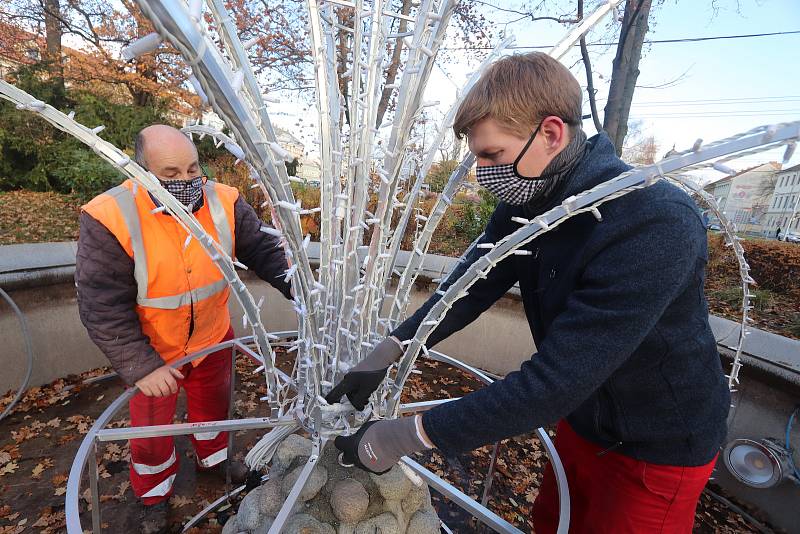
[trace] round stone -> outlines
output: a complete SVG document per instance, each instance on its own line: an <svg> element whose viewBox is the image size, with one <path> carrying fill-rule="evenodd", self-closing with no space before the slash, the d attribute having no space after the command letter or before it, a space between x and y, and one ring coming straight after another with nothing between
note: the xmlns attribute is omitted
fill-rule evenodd
<svg viewBox="0 0 800 534"><path fill-rule="evenodd" d="M357 523L365 514L369 506L369 495L363 485L355 479L345 479L336 483L331 494L330 502L333 512L340 521L344 523Z"/></svg>
<svg viewBox="0 0 800 534"><path fill-rule="evenodd" d="M245 496L240 505L236 517L236 525L240 531L251 531L258 527L261 521L259 510L260 493L258 487Z"/></svg>
<svg viewBox="0 0 800 534"><path fill-rule="evenodd" d="M259 510L263 515L275 517L279 512L284 501L280 479L270 479L261 486L259 494Z"/></svg>
<svg viewBox="0 0 800 534"><path fill-rule="evenodd" d="M281 531L284 534L335 534L335 530L332 526L322 523L309 514L298 514L289 518Z"/></svg>
<svg viewBox="0 0 800 534"><path fill-rule="evenodd" d="M296 457L308 457L312 454L313 445L312 441L297 434L291 434L278 445L274 456L274 460L284 466L288 467Z"/></svg>
<svg viewBox="0 0 800 534"><path fill-rule="evenodd" d="M225 524L222 529L221 534L237 534L239 531L237 524L236 516L232 516Z"/></svg>
<svg viewBox="0 0 800 534"><path fill-rule="evenodd" d="M440 534L441 530L439 517L432 511L417 511L412 517L409 523L407 531L408 533L421 534Z"/></svg>
<svg viewBox="0 0 800 534"><path fill-rule="evenodd" d="M414 487L402 501L402 509L405 514L412 514L421 509L426 509L430 508L430 495L427 486L420 488Z"/></svg>
<svg viewBox="0 0 800 534"><path fill-rule="evenodd" d="M305 502L315 497L320 491L327 481L327 470L322 466L318 464L313 469L298 497L298 502ZM287 497L298 478L304 466L299 466L287 474L282 483L282 492L284 497Z"/></svg>
<svg viewBox="0 0 800 534"><path fill-rule="evenodd" d="M370 474L370 476L377 486L384 499L392 501L400 501L408 494L412 487L412 483L408 478L399 465L394 465L389 472L381 475Z"/></svg>
<svg viewBox="0 0 800 534"><path fill-rule="evenodd" d="M254 530L252 534L267 534L274 521L274 519L270 517L264 517L260 525Z"/></svg>
<svg viewBox="0 0 800 534"><path fill-rule="evenodd" d="M355 529L354 534L399 534L399 527L397 519L392 513L387 512L380 515L361 522L357 524ZM414 532L410 530L407 532Z"/></svg>

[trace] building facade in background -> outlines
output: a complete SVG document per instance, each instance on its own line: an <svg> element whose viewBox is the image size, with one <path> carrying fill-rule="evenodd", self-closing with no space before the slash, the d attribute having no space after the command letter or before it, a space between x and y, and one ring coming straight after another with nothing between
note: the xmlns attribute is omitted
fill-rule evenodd
<svg viewBox="0 0 800 534"><path fill-rule="evenodd" d="M789 230L795 232L800 231L800 212L798 204L800 200L800 164L776 173L776 177L774 193L766 215L765 232L773 238L779 228L783 232Z"/></svg>
<svg viewBox="0 0 800 534"><path fill-rule="evenodd" d="M781 171L781 165L776 162L771 162L750 168L706 185L704 189L714 196L722 211L735 224L740 232L755 235L764 235L767 230L767 220L768 212L773 201L773 193L775 189L777 173Z"/></svg>

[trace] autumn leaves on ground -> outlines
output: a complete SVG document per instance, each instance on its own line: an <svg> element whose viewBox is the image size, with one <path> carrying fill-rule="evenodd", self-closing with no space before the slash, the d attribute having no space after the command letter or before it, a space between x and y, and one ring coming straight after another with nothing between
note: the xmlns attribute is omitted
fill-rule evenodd
<svg viewBox="0 0 800 534"><path fill-rule="evenodd" d="M106 373L109 369L98 369L83 374L60 379L49 385L30 389L8 418L0 426L0 534L18 534L24 532L56 533L65 531L65 496L68 473L80 443L97 417L124 390L117 378L91 383L83 382ZM546 453L539 440L532 435L523 435L501 443L488 501L488 507L527 533L531 531L531 512L546 460ZM105 532L121 533L135 532L140 515L128 478L129 449L126 442L106 442L98 447L98 467L102 522ZM181 463L171 502L171 524L174 532L180 531L181 525L224 493L224 484L218 480L194 473L191 448L186 437L177 437L176 446ZM460 397L482 386L476 379L444 364L421 359L417 366L422 374L413 374L404 394L404 402ZM436 450L420 456L416 459L475 499L482 499L492 448L488 446L456 459L444 459ZM735 534L755 532L741 517L703 494L697 513L694 532ZM237 389L234 418L264 416L263 405L258 399L265 394L263 379L253 373L256 364L240 358L237 364ZM481 532L477 522L434 491L433 500L439 515L455 533ZM219 532L231 509L209 514L207 520L191 530L194 534ZM262 435L258 430L235 433L235 456L239 459ZM84 477L79 505L83 529L89 529L91 524L90 494ZM124 408L109 427L128 426L127 412ZM184 422L185 404L180 400L175 422ZM13 395L9 393L0 399L0 412L11 402ZM284 352L278 352L279 364L291 364Z"/></svg>

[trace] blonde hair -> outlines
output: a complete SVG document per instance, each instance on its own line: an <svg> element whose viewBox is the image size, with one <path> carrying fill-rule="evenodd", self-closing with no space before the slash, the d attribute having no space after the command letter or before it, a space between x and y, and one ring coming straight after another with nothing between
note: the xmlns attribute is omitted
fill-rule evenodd
<svg viewBox="0 0 800 534"><path fill-rule="evenodd" d="M543 53L534 52L504 57L490 66L468 93L459 107L454 122L453 129L457 138L462 139L476 123L486 118L491 118L499 122L502 127L522 137L529 137L541 120L548 116L557 116L572 127L579 127L581 123L582 107L582 93L579 83L566 67L558 61Z"/></svg>

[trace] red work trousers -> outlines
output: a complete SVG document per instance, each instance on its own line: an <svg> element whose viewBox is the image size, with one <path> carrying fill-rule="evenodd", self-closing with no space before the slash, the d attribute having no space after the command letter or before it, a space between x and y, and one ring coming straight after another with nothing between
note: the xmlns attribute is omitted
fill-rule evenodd
<svg viewBox="0 0 800 534"><path fill-rule="evenodd" d="M691 467L660 465L637 460L611 451L599 456L602 448L578 436L565 420L558 423L555 445L564 467L569 487L571 512L569 533L616 534L691 534L693 526L698 499L712 472L717 458L703 466ZM533 507L533 523L536 534L550 534L557 532L559 512L558 492L554 472L548 463L541 488Z"/></svg>
<svg viewBox="0 0 800 534"><path fill-rule="evenodd" d="M179 368L185 379L177 381L186 391L189 423L227 419L230 395L231 373L231 350L225 349L207 355L196 368L190 363ZM172 437L137 438L130 441L131 460L130 467L130 476L132 488L136 496L146 505L152 505L167 499L171 495L179 463ZM138 391L129 401L131 427L169 424L173 422L178 394L161 397L148 397ZM190 435L200 468L209 468L227 459L228 432L202 432ZM231 328L222 341L233 339L233 333Z"/></svg>

